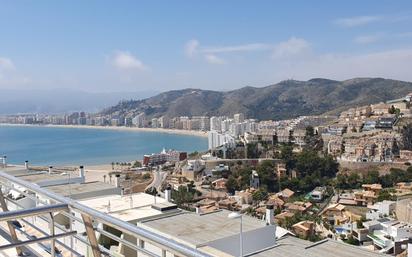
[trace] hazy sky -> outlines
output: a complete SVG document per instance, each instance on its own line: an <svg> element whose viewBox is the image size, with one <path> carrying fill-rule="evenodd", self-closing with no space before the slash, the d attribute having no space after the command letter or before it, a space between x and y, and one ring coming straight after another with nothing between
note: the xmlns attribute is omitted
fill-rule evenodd
<svg viewBox="0 0 412 257"><path fill-rule="evenodd" d="M290 78L304 80L316 77L322 77L341 80L356 77L374 76L412 81L412 1L358 1L258 1L223 0L191 1L6 1L0 1L0 88L31 89L67 88L91 91L169 90L189 87L226 90L248 85L263 86Z"/></svg>

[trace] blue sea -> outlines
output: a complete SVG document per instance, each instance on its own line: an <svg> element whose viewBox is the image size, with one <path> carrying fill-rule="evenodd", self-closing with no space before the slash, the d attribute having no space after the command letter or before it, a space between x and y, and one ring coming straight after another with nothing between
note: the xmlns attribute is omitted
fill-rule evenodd
<svg viewBox="0 0 412 257"><path fill-rule="evenodd" d="M0 126L0 155L7 155L8 163L19 164L23 164L26 159L32 164L41 165L80 165L109 164L112 162L121 162L135 160L141 160L144 154L156 153L161 151L164 148L190 152L207 150L207 138L195 136L141 131L127 131L98 129L80 128L21 126Z"/></svg>

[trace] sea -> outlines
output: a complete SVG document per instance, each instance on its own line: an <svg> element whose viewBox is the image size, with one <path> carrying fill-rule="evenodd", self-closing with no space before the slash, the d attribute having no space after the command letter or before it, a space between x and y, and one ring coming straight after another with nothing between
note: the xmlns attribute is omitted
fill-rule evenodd
<svg viewBox="0 0 412 257"><path fill-rule="evenodd" d="M133 160L141 160L144 154L159 153L163 148L189 152L207 150L207 138L198 136L140 131L128 131L105 129L30 126L0 126L0 156L6 155L8 163L19 164L23 164L27 159L31 164L38 165L95 165L110 164L113 162L129 162Z"/></svg>

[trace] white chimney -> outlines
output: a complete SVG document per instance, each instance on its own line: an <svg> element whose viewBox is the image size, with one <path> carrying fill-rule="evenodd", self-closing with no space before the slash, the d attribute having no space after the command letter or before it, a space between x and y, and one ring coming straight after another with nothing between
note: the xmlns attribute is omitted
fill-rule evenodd
<svg viewBox="0 0 412 257"><path fill-rule="evenodd" d="M121 175L117 174L115 176L115 187L120 188L121 187L120 182L120 176Z"/></svg>
<svg viewBox="0 0 412 257"><path fill-rule="evenodd" d="M84 178L85 176L84 170L84 166L80 166L79 169L79 177Z"/></svg>
<svg viewBox="0 0 412 257"><path fill-rule="evenodd" d="M266 211L265 220L267 225L273 225L274 223L274 208L273 204L267 204L266 207Z"/></svg>
<svg viewBox="0 0 412 257"><path fill-rule="evenodd" d="M53 166L49 166L48 171L49 174L53 174L52 173Z"/></svg>
<svg viewBox="0 0 412 257"><path fill-rule="evenodd" d="M24 166L25 164L25 169L28 170L29 168L28 162L26 159Z"/></svg>
<svg viewBox="0 0 412 257"><path fill-rule="evenodd" d="M171 187L172 186L168 185L165 190L165 199L167 202L171 202Z"/></svg>
<svg viewBox="0 0 412 257"><path fill-rule="evenodd" d="M3 167L6 168L7 166L7 157L5 154L3 157L2 164L3 162Z"/></svg>
<svg viewBox="0 0 412 257"><path fill-rule="evenodd" d="M195 208L196 212L196 214L200 215L201 213L200 205L198 203Z"/></svg>

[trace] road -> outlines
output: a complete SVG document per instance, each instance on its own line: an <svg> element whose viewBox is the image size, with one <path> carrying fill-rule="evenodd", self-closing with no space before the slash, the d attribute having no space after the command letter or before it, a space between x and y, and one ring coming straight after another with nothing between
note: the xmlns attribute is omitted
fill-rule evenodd
<svg viewBox="0 0 412 257"><path fill-rule="evenodd" d="M149 188L153 187L157 189L158 192L159 190L159 189L163 182L166 178L168 173L164 171L161 171L157 170L152 172L153 176L153 181L146 187L146 191Z"/></svg>

